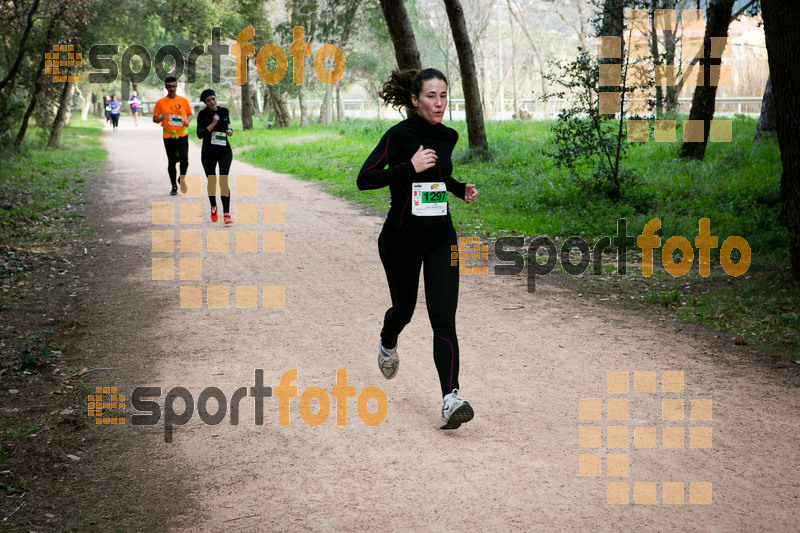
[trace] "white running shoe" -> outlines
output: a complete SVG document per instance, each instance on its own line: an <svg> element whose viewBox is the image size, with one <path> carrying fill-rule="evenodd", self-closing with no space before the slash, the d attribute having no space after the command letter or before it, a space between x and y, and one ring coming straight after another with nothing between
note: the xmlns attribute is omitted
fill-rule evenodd
<svg viewBox="0 0 800 533"><path fill-rule="evenodd" d="M386 379L392 379L397 373L399 365L399 357L397 351L397 347L388 350L383 347L381 342L379 345L378 364L381 372Z"/></svg>
<svg viewBox="0 0 800 533"><path fill-rule="evenodd" d="M470 404L468 399L461 397L458 390L454 389L452 392L444 397L442 411L442 418L438 429L457 429L463 423L469 422L474 416L474 412Z"/></svg>

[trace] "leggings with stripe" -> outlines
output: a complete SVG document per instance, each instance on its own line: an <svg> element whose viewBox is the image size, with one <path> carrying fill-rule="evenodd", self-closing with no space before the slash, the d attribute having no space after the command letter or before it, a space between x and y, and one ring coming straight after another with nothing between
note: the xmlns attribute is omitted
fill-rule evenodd
<svg viewBox="0 0 800 533"><path fill-rule="evenodd" d="M217 177L220 181L220 186L221 198L223 205L223 213L229 213L230 205L230 196L228 176L232 160L232 151L229 147L227 150L216 150L212 148L208 149L203 149L201 153L201 162L208 179L208 194L211 207L216 207L216 189ZM219 172L217 175L217 164L219 167Z"/></svg>
<svg viewBox="0 0 800 533"><path fill-rule="evenodd" d="M459 274L457 266L451 266L451 246L457 245L457 236L451 224L446 224L442 229L422 232L400 232L385 225L378 239L380 257L386 273L393 306L387 310L381 335L381 342L385 348L395 348L399 334L412 318L416 305L420 273L422 267L427 308L433 331L433 353L443 396L458 388L459 354L455 323L458 295Z"/></svg>

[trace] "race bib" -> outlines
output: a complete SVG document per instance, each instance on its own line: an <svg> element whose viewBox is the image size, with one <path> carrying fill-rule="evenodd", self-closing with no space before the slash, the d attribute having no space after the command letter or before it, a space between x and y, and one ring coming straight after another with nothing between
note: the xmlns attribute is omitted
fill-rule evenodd
<svg viewBox="0 0 800 533"><path fill-rule="evenodd" d="M227 136L225 132L212 132L211 144L221 146L226 146L227 144L226 138Z"/></svg>
<svg viewBox="0 0 800 533"><path fill-rule="evenodd" d="M428 183L412 183L412 190L413 201L412 208L412 214L418 216L439 216L447 214L447 191L444 182L430 182Z"/></svg>
<svg viewBox="0 0 800 533"><path fill-rule="evenodd" d="M182 115L174 115L172 113L169 117L169 124L172 126L182 127L183 125L184 120Z"/></svg>

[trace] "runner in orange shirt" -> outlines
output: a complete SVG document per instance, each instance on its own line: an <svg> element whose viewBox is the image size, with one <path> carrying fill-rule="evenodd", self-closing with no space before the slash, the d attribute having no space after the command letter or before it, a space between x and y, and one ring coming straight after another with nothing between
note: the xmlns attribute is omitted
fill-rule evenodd
<svg viewBox="0 0 800 533"><path fill-rule="evenodd" d="M188 166L188 127L192 117L192 111L189 101L185 98L177 95L177 81L175 77L170 76L165 79L165 87L168 94L157 101L153 111L153 122L160 123L163 129L163 140L168 159L168 171L172 187L170 195L177 195L177 183L181 179L176 175L175 164L180 162L180 176L185 176Z"/></svg>

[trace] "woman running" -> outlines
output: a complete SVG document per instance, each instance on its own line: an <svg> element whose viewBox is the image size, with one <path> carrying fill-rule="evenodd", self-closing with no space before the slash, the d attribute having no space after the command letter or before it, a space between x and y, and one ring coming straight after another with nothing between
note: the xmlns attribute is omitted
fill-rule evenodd
<svg viewBox="0 0 800 533"><path fill-rule="evenodd" d="M138 115L141 101L136 90L134 90L129 100L129 104L134 121L136 126L138 126Z"/></svg>
<svg viewBox="0 0 800 533"><path fill-rule="evenodd" d="M110 99L108 103L110 110L109 112L113 128L113 131L117 131L118 127L120 114L121 110L121 102L116 98L115 94L111 94Z"/></svg>
<svg viewBox="0 0 800 533"><path fill-rule="evenodd" d="M479 195L475 185L461 183L453 179L451 155L458 139L457 131L441 124L446 107L448 84L443 72L431 68L422 70L394 71L379 94L384 103L406 108L408 118L388 130L363 165L356 182L360 191L390 186L391 206L378 241L379 252L388 282L392 305L386 312L380 337L378 365L385 378L392 379L398 371L397 338L412 317L416 304L420 271L422 267L428 313L433 331L433 356L439 377L443 399L440 429L454 429L474 418L473 410L468 400L460 396L458 388L459 352L455 324L459 277L458 266L451 266L451 252L458 243L447 204L447 194L451 193L470 204Z"/></svg>
<svg viewBox="0 0 800 533"><path fill-rule="evenodd" d="M218 175L223 208L224 224L233 224L230 212L230 192L228 184L228 175L232 159L232 151L227 138L233 134L230 124L228 109L217 106L215 92L211 89L206 89L200 94L200 99L207 107L199 112L197 120L197 136L203 140L201 156L202 165L209 181L208 189L211 208L211 220L215 222L218 220L218 214L215 189ZM215 171L218 164L219 174Z"/></svg>

